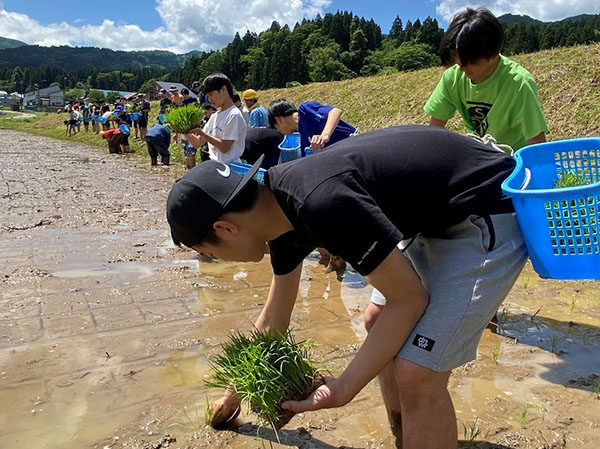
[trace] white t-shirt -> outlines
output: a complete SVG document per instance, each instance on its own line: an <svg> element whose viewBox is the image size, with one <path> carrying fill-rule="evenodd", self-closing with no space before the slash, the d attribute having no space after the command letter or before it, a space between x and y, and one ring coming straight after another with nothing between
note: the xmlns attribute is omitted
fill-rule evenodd
<svg viewBox="0 0 600 449"><path fill-rule="evenodd" d="M206 133L222 140L232 140L234 141L230 149L227 153L223 153L218 150L209 142L208 145L210 158L224 163L232 162L240 162L240 157L244 151L247 126L239 109L234 104L225 110L214 112L202 130Z"/></svg>

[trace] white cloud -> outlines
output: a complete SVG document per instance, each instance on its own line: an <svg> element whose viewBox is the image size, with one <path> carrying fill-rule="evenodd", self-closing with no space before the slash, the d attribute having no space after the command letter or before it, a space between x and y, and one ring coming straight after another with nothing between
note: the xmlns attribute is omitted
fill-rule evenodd
<svg viewBox="0 0 600 449"><path fill-rule="evenodd" d="M158 0L156 10L163 21L164 25L153 30L144 30L137 24L117 24L111 20L105 20L99 25L85 25L77 26L63 22L44 25L26 15L4 10L0 1L0 28L2 36L38 45L84 45L102 47L117 50L137 50L160 49L182 53L192 50L207 50L224 48L232 39L237 31L243 36L247 29L258 33L268 28L274 20L292 26L304 17L312 18L318 13L323 14L324 9L330 4L331 0L288 0L284 2L277 0Z"/></svg>
<svg viewBox="0 0 600 449"><path fill-rule="evenodd" d="M446 21L449 22L455 14L466 7L470 7L474 8L483 7L488 9L497 16L507 13L522 15L527 15L536 19L544 21L554 21L582 14L600 14L600 1L596 0L481 0L477 2L473 2L466 0L442 0L436 8L437 14Z"/></svg>

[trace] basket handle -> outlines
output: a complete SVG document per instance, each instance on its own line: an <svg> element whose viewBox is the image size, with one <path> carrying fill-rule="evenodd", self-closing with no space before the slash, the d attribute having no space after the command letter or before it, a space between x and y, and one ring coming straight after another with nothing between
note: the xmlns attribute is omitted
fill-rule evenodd
<svg viewBox="0 0 600 449"><path fill-rule="evenodd" d="M520 188L520 190L525 190L530 182L531 180L531 171L529 168L525 168L525 178Z"/></svg>

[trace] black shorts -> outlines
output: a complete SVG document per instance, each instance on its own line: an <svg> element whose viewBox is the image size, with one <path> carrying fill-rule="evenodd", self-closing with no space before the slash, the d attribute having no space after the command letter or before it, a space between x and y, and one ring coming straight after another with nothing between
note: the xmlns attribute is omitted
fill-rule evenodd
<svg viewBox="0 0 600 449"><path fill-rule="evenodd" d="M148 121L146 120L148 119L143 116L141 116L138 121L140 129L141 128L147 128Z"/></svg>

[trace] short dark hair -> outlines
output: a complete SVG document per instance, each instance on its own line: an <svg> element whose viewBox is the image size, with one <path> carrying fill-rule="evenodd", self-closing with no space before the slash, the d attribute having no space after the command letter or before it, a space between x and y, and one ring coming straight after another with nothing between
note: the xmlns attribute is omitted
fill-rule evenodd
<svg viewBox="0 0 600 449"><path fill-rule="evenodd" d="M182 88L180 92L183 95L189 95L190 92L189 91L187 88Z"/></svg>
<svg viewBox="0 0 600 449"><path fill-rule="evenodd" d="M481 58L489 59L499 53L504 43L505 37L503 27L495 16L488 9L474 9L468 8L454 17L442 39L440 49L440 55L442 62L445 66L450 66L456 63L454 51L457 52L461 64L465 65Z"/></svg>
<svg viewBox="0 0 600 449"><path fill-rule="evenodd" d="M232 101L235 103L239 101L241 101L240 95L237 93L235 93L232 97Z"/></svg>
<svg viewBox="0 0 600 449"><path fill-rule="evenodd" d="M207 94L210 92L219 90L224 86L226 87L230 97L233 97L233 87L231 82L227 76L222 73L213 73L205 78L202 85L202 93Z"/></svg>
<svg viewBox="0 0 600 449"><path fill-rule="evenodd" d="M268 119L270 127L274 129L275 127L275 117L284 117L289 116L298 111L294 104L286 98L281 98L270 102L268 109Z"/></svg>
<svg viewBox="0 0 600 449"><path fill-rule="evenodd" d="M221 215L229 213L250 211L254 206L258 197L258 183L255 179L251 179L248 183L232 201L223 211ZM219 240L214 231L214 228L211 226L201 242L194 243L194 245L202 243L217 244ZM176 243L179 247L179 242L175 242Z"/></svg>

